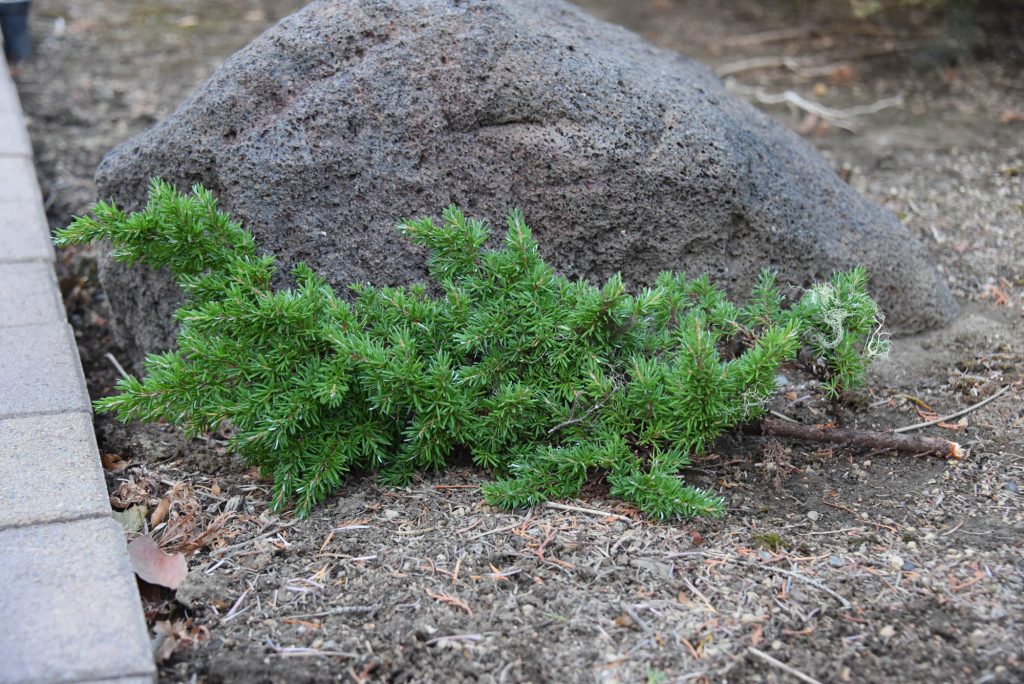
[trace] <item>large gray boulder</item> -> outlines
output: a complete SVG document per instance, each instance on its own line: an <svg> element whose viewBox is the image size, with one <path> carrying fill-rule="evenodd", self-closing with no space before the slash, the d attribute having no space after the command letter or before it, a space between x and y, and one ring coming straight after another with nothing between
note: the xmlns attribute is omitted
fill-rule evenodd
<svg viewBox="0 0 1024 684"><path fill-rule="evenodd" d="M337 287L356 281L396 285L424 278L423 256L393 231L396 219L437 213L450 202L500 228L508 209L522 207L546 258L567 275L601 280L619 270L630 284L650 283L662 269L708 274L738 295L747 290L761 268L777 268L782 280L799 286L860 263L872 271L872 290L897 331L912 332L942 325L956 314L956 305L921 247L892 214L860 198L803 140L727 91L707 68L556 0L354 0L316 2L279 23L233 57L166 121L110 152L96 173L100 194L134 210L144 204L147 179L159 175L183 188L200 181L287 267L302 259ZM107 261L101 273L119 328L136 364L142 352L169 347L174 337L170 314L180 300L169 278L142 268L127 269Z"/></svg>

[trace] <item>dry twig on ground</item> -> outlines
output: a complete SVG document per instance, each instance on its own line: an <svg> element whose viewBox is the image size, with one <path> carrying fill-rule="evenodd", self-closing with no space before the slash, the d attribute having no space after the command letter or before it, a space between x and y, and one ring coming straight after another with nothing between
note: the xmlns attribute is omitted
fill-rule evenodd
<svg viewBox="0 0 1024 684"><path fill-rule="evenodd" d="M947 458L962 459L963 451L959 444L941 438L921 437L913 437L878 431L860 430L807 425L786 421L771 419L764 419L759 426L761 434L815 442L838 444L846 446L863 447L887 451L891 450L922 455L927 454L939 454Z"/></svg>
<svg viewBox="0 0 1024 684"><path fill-rule="evenodd" d="M809 100L792 90L788 90L781 93L769 93L760 88L741 85L733 79L727 79L726 84L731 91L744 96L752 98L760 104L773 105L786 104L818 117L831 125L854 133L858 131L857 117L876 113L885 109L898 106L903 103L903 96L899 95L882 99L870 104L843 109L835 109Z"/></svg>

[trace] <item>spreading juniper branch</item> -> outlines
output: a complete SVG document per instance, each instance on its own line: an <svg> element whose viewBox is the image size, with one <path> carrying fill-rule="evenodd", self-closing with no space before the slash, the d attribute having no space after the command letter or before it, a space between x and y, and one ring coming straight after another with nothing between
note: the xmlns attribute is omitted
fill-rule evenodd
<svg viewBox="0 0 1024 684"><path fill-rule="evenodd" d="M175 316L179 326L177 349L145 359L145 380L129 377L119 382L116 395L96 401L97 411L116 413L121 420L171 421L194 435L231 425L231 448L274 479L274 506L294 503L302 515L336 490L351 470L375 470L387 484L408 483L417 469L440 469L455 451L468 451L475 462L498 475L483 491L488 502L505 507L531 505L547 499L575 497L590 476L604 472L613 493L658 518L720 514L720 496L685 484L679 477L689 460L723 431L763 415L780 364L792 362L800 349L811 349L830 394L857 386L868 363L886 349L877 308L865 291L867 274L858 268L811 287L795 305L785 309L771 273L763 273L748 302L737 306L706 279L663 272L654 285L631 295L617 274L600 287L562 277L543 261L521 213L511 212L502 249L484 249L491 231L450 206L439 225L429 218L401 222L399 232L429 252L428 268L442 295L432 296L424 284L401 287L351 286L345 299L302 263L292 269L295 289L274 290L275 259L258 254L252 235L219 210L211 193L197 185L189 197L154 179L145 211L128 214L104 201L56 235L58 246L108 239L118 260L168 269L187 296Z"/></svg>

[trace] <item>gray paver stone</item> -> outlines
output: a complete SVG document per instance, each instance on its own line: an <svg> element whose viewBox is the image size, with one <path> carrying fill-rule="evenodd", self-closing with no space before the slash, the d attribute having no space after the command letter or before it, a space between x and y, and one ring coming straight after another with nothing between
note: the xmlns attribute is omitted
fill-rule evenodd
<svg viewBox="0 0 1024 684"><path fill-rule="evenodd" d="M54 251L49 234L49 226L42 206L38 201L38 192L30 196L0 202L0 262L32 260L54 260Z"/></svg>
<svg viewBox="0 0 1024 684"><path fill-rule="evenodd" d="M90 517L109 516L110 511L90 415L83 413L0 419L0 482L4 483L0 491L0 528Z"/></svg>
<svg viewBox="0 0 1024 684"><path fill-rule="evenodd" d="M110 518L104 518L0 530L0 581L5 629L0 632L0 683L45 682L67 682L105 678L153 676L154 668L138 593L127 556L121 528Z"/></svg>
<svg viewBox="0 0 1024 684"><path fill-rule="evenodd" d="M65 321L65 317L63 305L60 300L52 264L48 262L23 262L6 264L0 263L0 327L28 325Z"/></svg>
<svg viewBox="0 0 1024 684"><path fill-rule="evenodd" d="M0 112L4 113L9 112L21 113L20 101L18 97L16 88L14 84L6 74L0 76Z"/></svg>
<svg viewBox="0 0 1024 684"><path fill-rule="evenodd" d="M22 156L0 156L0 200L4 204L19 201L33 201L41 206L43 202L37 181L34 165L30 158Z"/></svg>
<svg viewBox="0 0 1024 684"><path fill-rule="evenodd" d="M12 155L32 157L32 148L20 111L0 111L0 155Z"/></svg>
<svg viewBox="0 0 1024 684"><path fill-rule="evenodd" d="M90 412L91 408L78 356L70 326L64 322L39 325L0 328L0 418L13 417L37 413L54 413L72 411Z"/></svg>

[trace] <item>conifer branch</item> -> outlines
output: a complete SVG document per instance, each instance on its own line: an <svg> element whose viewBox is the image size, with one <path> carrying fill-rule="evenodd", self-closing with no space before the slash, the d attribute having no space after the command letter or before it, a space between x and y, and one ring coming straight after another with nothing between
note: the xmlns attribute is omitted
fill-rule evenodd
<svg viewBox="0 0 1024 684"><path fill-rule="evenodd" d="M258 255L252 235L217 209L213 194L197 185L189 196L154 178L145 210L127 215L106 201L56 234L58 246L110 239L116 259L168 269L187 297L175 316L180 327L176 350L146 358L144 379L122 378L114 396L96 401L96 410L116 412L121 420L168 421L195 435L229 424L234 433L229 446L274 480L274 506L295 505L302 516L337 489L352 470L375 470L386 484L406 484L418 469L441 468L460 450L499 477L482 489L488 502L509 508L576 496L593 472L604 472L613 493L657 518L721 514L724 502L716 494L683 484L678 475L720 432L761 417L774 392L777 369L807 348L828 392L835 396L859 383L869 362L887 350L877 307L866 293L867 273L857 268L815 285L787 309L770 272L763 273L746 304L737 305L707 279L663 272L653 286L632 295L617 273L602 286L565 279L544 262L521 212L511 212L502 249L484 250L490 230L449 206L438 226L430 217L401 222L397 230L428 251L428 271L444 293L435 298L422 283L406 287L351 286L344 300L303 263L292 268L296 289L274 291L275 257Z"/></svg>

